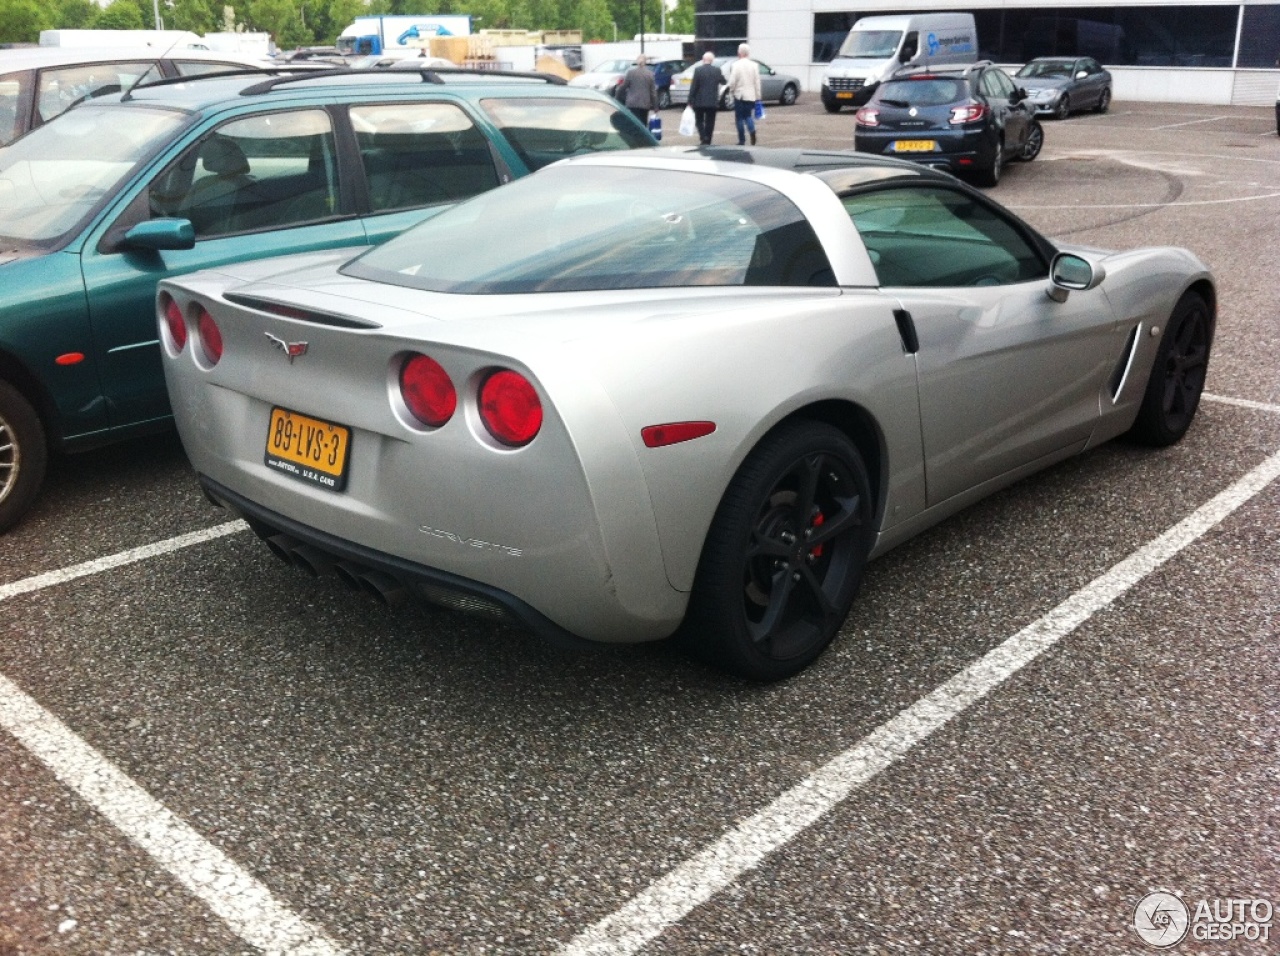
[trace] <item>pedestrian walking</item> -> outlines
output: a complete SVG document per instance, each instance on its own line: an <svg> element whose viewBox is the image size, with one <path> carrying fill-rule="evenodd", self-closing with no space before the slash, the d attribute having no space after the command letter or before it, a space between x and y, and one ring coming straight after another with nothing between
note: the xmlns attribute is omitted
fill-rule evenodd
<svg viewBox="0 0 1280 956"><path fill-rule="evenodd" d="M738 145L745 145L746 137L749 135L751 145L756 145L757 137L754 116L756 105L762 98L762 90L758 65L749 56L749 45L745 43L738 46L737 58L730 67L728 79L729 90L734 98L735 123L738 139Z"/></svg>
<svg viewBox="0 0 1280 956"><path fill-rule="evenodd" d="M711 146L722 88L727 82L721 70L714 62L714 54L709 51L702 56L702 61L693 71L688 100L688 104L694 110L696 127L701 145Z"/></svg>
<svg viewBox="0 0 1280 956"><path fill-rule="evenodd" d="M649 114L658 109L658 95L655 77L647 66L647 58L643 53L636 57L634 66L626 72L623 79L622 90L623 103L645 127L649 128Z"/></svg>

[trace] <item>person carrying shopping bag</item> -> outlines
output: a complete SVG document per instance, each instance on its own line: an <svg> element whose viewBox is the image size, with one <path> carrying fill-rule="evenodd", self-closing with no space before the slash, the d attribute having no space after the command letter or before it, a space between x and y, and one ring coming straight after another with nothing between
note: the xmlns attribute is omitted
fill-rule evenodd
<svg viewBox="0 0 1280 956"><path fill-rule="evenodd" d="M737 58L730 67L728 81L729 90L734 99L735 124L738 137L738 145L745 145L747 135L749 135L751 145L756 145L757 139L754 114L756 105L762 98L761 82L758 65L749 56L749 48L747 43L739 44Z"/></svg>
<svg viewBox="0 0 1280 956"><path fill-rule="evenodd" d="M650 114L658 110L658 94L654 75L647 67L647 58L643 53L636 57L635 64L624 76L621 93L624 105L648 129Z"/></svg>
<svg viewBox="0 0 1280 956"><path fill-rule="evenodd" d="M701 145L706 146L711 145L719 104L721 86L727 82L721 70L714 62L714 54L709 51L703 54L701 63L694 69L688 97L688 105L694 111L696 129Z"/></svg>

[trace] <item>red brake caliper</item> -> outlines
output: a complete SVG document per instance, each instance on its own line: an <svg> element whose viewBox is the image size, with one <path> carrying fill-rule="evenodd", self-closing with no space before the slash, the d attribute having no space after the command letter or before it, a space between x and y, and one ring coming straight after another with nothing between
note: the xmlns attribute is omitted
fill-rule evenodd
<svg viewBox="0 0 1280 956"><path fill-rule="evenodd" d="M824 524L825 518L821 511L816 510L814 516L811 521L811 528L818 528ZM815 559L822 557L824 545L820 544L810 550L811 556Z"/></svg>

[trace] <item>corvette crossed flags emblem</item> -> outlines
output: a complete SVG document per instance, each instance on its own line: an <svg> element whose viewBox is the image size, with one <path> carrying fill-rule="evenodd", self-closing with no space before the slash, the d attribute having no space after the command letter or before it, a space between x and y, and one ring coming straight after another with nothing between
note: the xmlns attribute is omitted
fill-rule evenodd
<svg viewBox="0 0 1280 956"><path fill-rule="evenodd" d="M305 354L308 349L308 342L299 342L289 343L267 331L264 335L271 341L272 345L284 353L288 358L291 365L295 358Z"/></svg>

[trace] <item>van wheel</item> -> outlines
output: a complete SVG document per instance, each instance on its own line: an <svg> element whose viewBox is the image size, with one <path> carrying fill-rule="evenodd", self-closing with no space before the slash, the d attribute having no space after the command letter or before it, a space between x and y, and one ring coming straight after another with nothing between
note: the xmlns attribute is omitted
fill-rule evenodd
<svg viewBox="0 0 1280 956"><path fill-rule="evenodd" d="M47 449L44 429L34 409L20 393L6 382L0 381L0 534L12 527L30 507L43 481L47 464Z"/></svg>
<svg viewBox="0 0 1280 956"><path fill-rule="evenodd" d="M841 104L824 102L824 107L827 112L832 114L839 113L841 109Z"/></svg>

